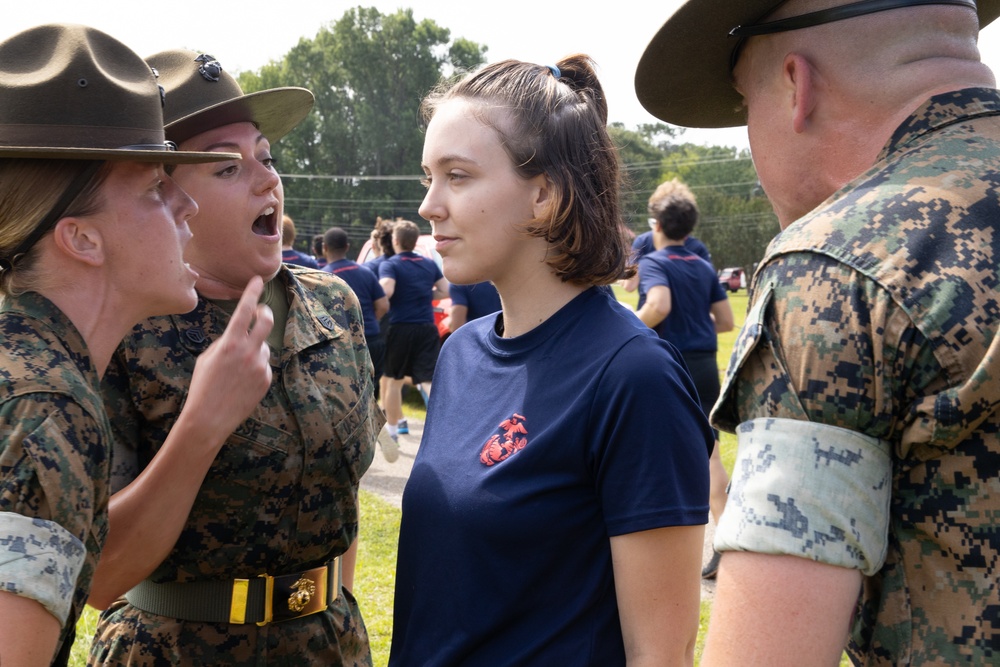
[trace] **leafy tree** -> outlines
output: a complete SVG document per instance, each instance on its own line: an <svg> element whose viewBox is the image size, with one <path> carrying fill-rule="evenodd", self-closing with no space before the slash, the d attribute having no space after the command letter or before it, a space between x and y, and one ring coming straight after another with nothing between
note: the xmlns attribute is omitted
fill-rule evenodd
<svg viewBox="0 0 1000 667"><path fill-rule="evenodd" d="M626 129L622 123L612 123L609 127L609 132L618 150L624 167L626 180L623 193L623 208L628 226L635 232L640 233L647 229L647 200L661 180L660 175L665 152L669 151L671 146L670 141L675 135L674 129L665 124L649 124L640 126L634 130Z"/></svg>
<svg viewBox="0 0 1000 667"><path fill-rule="evenodd" d="M408 8L385 16L374 8L358 7L347 11L338 21L321 29L313 39L302 39L281 61L268 63L258 72L241 73L240 82L246 92L284 86L302 86L316 94L316 103L309 117L273 148L280 171L285 175L286 211L294 218L303 238L333 225L364 227L354 236L366 235L376 217L405 217L419 221L416 211L423 194L419 181L423 136L418 114L419 102L438 82L458 71L474 68L484 62L486 48L463 38L449 43L451 31L430 20L416 21Z"/></svg>
<svg viewBox="0 0 1000 667"><path fill-rule="evenodd" d="M741 266L749 271L762 257L767 245L777 232L779 228L770 203L763 194L749 151L730 147L684 144L674 148L663 160L661 180L677 178L688 185L698 198L700 221L695 233L711 250L716 267Z"/></svg>

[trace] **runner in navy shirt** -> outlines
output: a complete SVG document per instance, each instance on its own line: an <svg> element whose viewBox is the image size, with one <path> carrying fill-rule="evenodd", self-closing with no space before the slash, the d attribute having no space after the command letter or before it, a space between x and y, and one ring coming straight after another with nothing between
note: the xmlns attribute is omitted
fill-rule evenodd
<svg viewBox="0 0 1000 667"><path fill-rule="evenodd" d="M501 310L500 297L495 287L490 282L484 282L471 285L464 285L450 284L450 291L451 305L449 317L449 329L452 333L465 323Z"/></svg>
<svg viewBox="0 0 1000 667"><path fill-rule="evenodd" d="M657 250L655 231L657 223L655 216L649 219L650 230L636 236L632 244L632 262L637 265L644 256ZM689 234L682 244L690 252L704 259L711 265L712 261L709 249L701 240ZM630 279L621 281L620 285L627 293L639 289L636 308L640 309L645 303L646 295L639 281L638 273ZM665 183L661 183L651 196L649 202L651 216L653 203L659 198L658 193Z"/></svg>
<svg viewBox="0 0 1000 667"><path fill-rule="evenodd" d="M723 326L722 332L733 328L733 315L726 294L710 264L680 243L672 243L646 256L639 263L640 288L648 297L650 289L661 286L669 289L669 305L654 314L654 309L648 299L638 313L647 323L658 320L652 327L660 337L672 343L681 351L716 352L718 347L717 341L718 325Z"/></svg>
<svg viewBox="0 0 1000 667"><path fill-rule="evenodd" d="M384 374L388 380L385 395L385 409L388 421L387 428L393 438L402 427L404 433L409 432L402 412L402 388L408 376L425 398L429 397L440 344L438 332L435 322L432 301L447 297L449 286L437 264L431 259L413 252L420 234L419 229L413 221L401 220L393 223L393 245L395 254L379 266L379 278L390 303L389 319L391 324L386 341L386 358Z"/></svg>
<svg viewBox="0 0 1000 667"><path fill-rule="evenodd" d="M688 249L686 242L697 223L699 212L694 195L686 185L675 179L660 184L650 199L649 210L654 215L656 244L662 248L647 255L639 261L639 290L648 297L637 312L640 319L655 330L659 336L679 349L695 382L703 411L708 416L720 393L720 382L717 358L717 334L732 330L734 322L731 306L711 264ZM713 517L718 521L725 506L729 479L719 454L718 434L715 430L716 445L710 460L711 486L710 503ZM713 578L718 571L720 556L715 550L702 572L703 578Z"/></svg>
<svg viewBox="0 0 1000 667"><path fill-rule="evenodd" d="M293 248L294 241L296 236L296 231L294 222L287 214L283 216L282 229L282 262L288 264L293 264L315 269L319 267L315 259L310 255L298 251Z"/></svg>
<svg viewBox="0 0 1000 667"><path fill-rule="evenodd" d="M317 234L313 236L312 243L312 252L318 267L322 269L327 262L323 250L323 234Z"/></svg>
<svg viewBox="0 0 1000 667"><path fill-rule="evenodd" d="M365 337L374 367L376 399L379 397L379 381L382 375L385 352L385 342L380 332L379 319L389 311L389 303L384 291L376 276L366 267L346 258L350 245L346 232L342 228L335 227L326 231L323 237L322 249L326 263L322 269L343 279L358 297L363 316Z"/></svg>

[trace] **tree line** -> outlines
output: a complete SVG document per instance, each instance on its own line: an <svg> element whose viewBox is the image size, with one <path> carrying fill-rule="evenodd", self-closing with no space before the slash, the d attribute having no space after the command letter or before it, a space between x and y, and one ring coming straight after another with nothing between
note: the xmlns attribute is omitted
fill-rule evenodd
<svg viewBox="0 0 1000 667"><path fill-rule="evenodd" d="M411 8L384 15L374 8L355 7L319 31L313 39L302 38L282 59L270 62L258 70L239 73L238 78L245 92L288 86L306 87L317 96L311 115L271 149L285 187L285 211L296 221L299 243L306 250L310 236L336 225L348 231L355 249L366 239L377 217L411 219L423 228L430 228L416 212L423 197L421 158L424 132L418 114L419 101L437 85L485 64L488 46L460 38L452 40L450 30L429 19L415 21ZM648 231L646 201L660 181L676 177L687 183L697 195L701 218L695 234L710 247L716 267L742 266L750 270L778 230L777 221L760 187L749 152L729 147L681 144L682 130L663 124L648 124L632 129L615 122L609 128L620 151L627 178L624 207L628 227L636 234Z"/></svg>

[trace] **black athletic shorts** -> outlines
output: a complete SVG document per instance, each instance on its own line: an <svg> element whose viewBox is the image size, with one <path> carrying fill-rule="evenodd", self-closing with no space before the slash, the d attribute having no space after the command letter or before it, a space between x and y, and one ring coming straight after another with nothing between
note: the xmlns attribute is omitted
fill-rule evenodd
<svg viewBox="0 0 1000 667"><path fill-rule="evenodd" d="M387 378L400 379L409 376L415 384L432 381L440 346L438 330L434 323L395 323L390 326L386 339L386 348L384 374Z"/></svg>
<svg viewBox="0 0 1000 667"><path fill-rule="evenodd" d="M380 397L379 382L383 374L386 348L385 337L381 331L377 334L366 338L367 345L373 365L374 386L375 397L377 401Z"/></svg>
<svg viewBox="0 0 1000 667"><path fill-rule="evenodd" d="M721 391L716 351L687 351L682 354L695 385L703 412L707 417L718 398ZM713 428L713 432L717 441L719 437L718 431Z"/></svg>

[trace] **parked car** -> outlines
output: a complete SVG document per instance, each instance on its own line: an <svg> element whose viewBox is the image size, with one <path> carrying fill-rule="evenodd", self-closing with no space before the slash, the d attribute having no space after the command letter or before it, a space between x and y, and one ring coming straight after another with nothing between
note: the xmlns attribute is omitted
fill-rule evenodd
<svg viewBox="0 0 1000 667"><path fill-rule="evenodd" d="M442 342L450 333L448 323L450 314L451 302L450 298L432 301L436 327ZM435 248L436 243L432 236L427 234L421 234L413 251L435 261L439 268L443 265L442 258ZM373 258L372 242L369 238L362 247L356 260L360 265Z"/></svg>
<svg viewBox="0 0 1000 667"><path fill-rule="evenodd" d="M736 292L740 289L746 288L746 278L744 270L739 267L729 267L721 270L718 275L719 281L723 288L730 292Z"/></svg>

